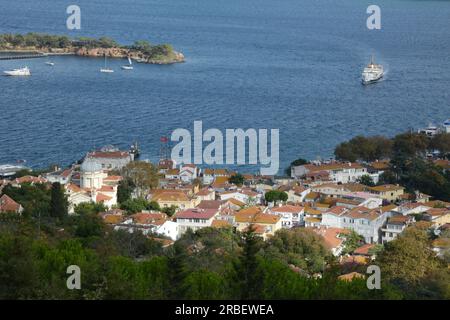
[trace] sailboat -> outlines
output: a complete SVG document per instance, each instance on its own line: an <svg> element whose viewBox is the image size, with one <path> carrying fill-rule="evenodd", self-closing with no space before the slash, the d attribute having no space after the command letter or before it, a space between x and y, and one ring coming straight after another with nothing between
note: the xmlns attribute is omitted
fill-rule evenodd
<svg viewBox="0 0 450 320"><path fill-rule="evenodd" d="M54 61L53 63L50 59L44 63L49 66L54 66L55 65Z"/></svg>
<svg viewBox="0 0 450 320"><path fill-rule="evenodd" d="M127 65L123 65L121 68L124 70L133 70L132 62L130 57L128 55L128 60L129 64Z"/></svg>
<svg viewBox="0 0 450 320"><path fill-rule="evenodd" d="M102 68L101 67L100 72L105 73L112 73L115 71L109 68L107 68L106 60L107 60L106 54L104 54L104 68Z"/></svg>

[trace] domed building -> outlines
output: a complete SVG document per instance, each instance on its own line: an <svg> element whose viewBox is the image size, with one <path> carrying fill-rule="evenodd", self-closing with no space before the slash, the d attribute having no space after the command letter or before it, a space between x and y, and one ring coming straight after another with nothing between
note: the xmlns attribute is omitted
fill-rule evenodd
<svg viewBox="0 0 450 320"><path fill-rule="evenodd" d="M80 170L80 187L86 189L99 189L103 186L103 181L107 176L107 174L103 172L102 165L97 162L86 159L82 164Z"/></svg>

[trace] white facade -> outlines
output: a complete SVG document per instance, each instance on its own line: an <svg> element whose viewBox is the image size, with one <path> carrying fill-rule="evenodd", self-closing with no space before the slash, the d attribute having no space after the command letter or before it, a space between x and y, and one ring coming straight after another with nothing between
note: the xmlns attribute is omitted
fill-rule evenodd
<svg viewBox="0 0 450 320"><path fill-rule="evenodd" d="M334 170L330 172L330 178L334 181L338 183L346 183L357 182L362 176L367 175L367 169L365 168L345 168L341 170Z"/></svg>
<svg viewBox="0 0 450 320"><path fill-rule="evenodd" d="M169 221L165 221L162 225L157 228L156 233L160 235L162 235L168 237L174 241L178 240L179 235L178 224L177 222Z"/></svg>
<svg viewBox="0 0 450 320"><path fill-rule="evenodd" d="M281 218L281 222L282 228L291 228L295 226L300 226L304 225L304 208L299 206L297 210L293 210L293 206L284 206L280 207L275 207L270 209L270 214L273 214L278 216Z"/></svg>

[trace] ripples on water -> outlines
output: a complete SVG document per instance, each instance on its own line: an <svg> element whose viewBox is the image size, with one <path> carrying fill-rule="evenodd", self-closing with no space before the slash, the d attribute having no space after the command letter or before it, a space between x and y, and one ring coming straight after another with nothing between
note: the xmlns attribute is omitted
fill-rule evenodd
<svg viewBox="0 0 450 320"><path fill-rule="evenodd" d="M119 69L125 61L109 59L109 66L117 71L113 74L102 74L98 72L104 60L72 57L56 57L54 67L45 66L45 60L0 61L0 71L28 64L34 76L27 78L0 77L0 163L24 159L32 166L45 166L51 163L69 164L94 147L114 144L126 149L134 139L141 143L145 158L158 159L159 137L179 127L192 129L194 120L202 120L204 128L280 128L280 153L282 168L299 156L309 158L330 157L336 144L357 134L394 134L412 127L426 125L430 121L439 123L450 117L449 97L450 77L450 44L449 29L450 1L381 1L383 30L369 32L365 27L365 10L370 3L366 1L344 0L337 5L332 0L306 1L233 0L225 2L216 0L128 1L112 0L95 3L91 1L78 1L82 11L82 29L80 33L65 31L65 6L48 0L32 3L22 0L12 2L1 0L0 32L42 32L94 36L108 36L126 44L138 39L149 39L154 43L169 42L186 55L188 63L169 66L138 65L130 73ZM390 70L385 80L375 85L364 87L359 82L360 73L372 53Z"/></svg>

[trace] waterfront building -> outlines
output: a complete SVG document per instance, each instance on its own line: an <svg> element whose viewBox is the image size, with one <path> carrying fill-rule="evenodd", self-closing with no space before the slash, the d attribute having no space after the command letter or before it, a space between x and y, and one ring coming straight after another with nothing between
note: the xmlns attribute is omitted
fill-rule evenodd
<svg viewBox="0 0 450 320"><path fill-rule="evenodd" d="M126 166L129 163L134 160L134 156L129 152L125 151L121 151L115 148L111 147L106 147L98 151L94 151L87 154L83 162L83 163L94 163L100 165L101 170L119 170Z"/></svg>

